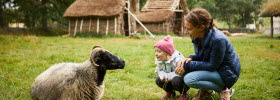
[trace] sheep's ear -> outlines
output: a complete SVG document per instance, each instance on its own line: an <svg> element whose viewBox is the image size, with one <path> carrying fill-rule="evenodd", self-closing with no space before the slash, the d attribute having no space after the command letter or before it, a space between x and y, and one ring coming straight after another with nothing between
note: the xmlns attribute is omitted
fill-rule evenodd
<svg viewBox="0 0 280 100"><path fill-rule="evenodd" d="M100 47L94 47L91 53L90 58L91 63L96 66L100 66L95 63L100 59L95 59L99 57L95 57L97 56L101 56L99 55L105 52L105 50L99 46Z"/></svg>
<svg viewBox="0 0 280 100"><path fill-rule="evenodd" d="M91 49L99 48L103 48L100 46L95 46Z"/></svg>

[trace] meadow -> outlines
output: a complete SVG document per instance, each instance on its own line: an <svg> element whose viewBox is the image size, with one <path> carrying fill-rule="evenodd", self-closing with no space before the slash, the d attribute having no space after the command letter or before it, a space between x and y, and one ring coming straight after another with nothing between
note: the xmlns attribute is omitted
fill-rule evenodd
<svg viewBox="0 0 280 100"><path fill-rule="evenodd" d="M155 85L156 72L155 74L154 52L153 45L160 39L140 39L124 37L102 38L56 37L35 36L0 35L0 100L30 100L30 88L36 77L38 75L52 65L56 63L67 62L74 62L79 63L89 59L89 54L93 46L99 45L126 61L126 65L125 69L113 70L108 70L105 79L105 92L102 100L159 100L164 93L164 91ZM233 87L236 90L231 100L280 100L280 39L270 39L268 35L254 34L244 36L236 37L229 37L241 61L241 74L239 79ZM187 36L183 38L174 38L175 48L182 53L186 57L194 53L193 47L191 41ZM190 89L189 92L191 97L195 96L197 89ZM215 100L218 99L218 94L214 95Z"/></svg>

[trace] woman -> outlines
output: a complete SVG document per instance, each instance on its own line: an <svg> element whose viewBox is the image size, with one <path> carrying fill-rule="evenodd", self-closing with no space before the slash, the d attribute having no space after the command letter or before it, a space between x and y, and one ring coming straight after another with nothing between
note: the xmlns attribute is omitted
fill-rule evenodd
<svg viewBox="0 0 280 100"><path fill-rule="evenodd" d="M188 57L179 62L177 67L174 72L179 75L184 75L184 81L186 85L190 87L199 89L197 96L192 100L199 100L203 99L208 95L214 92L208 90L213 90L220 93L221 100L229 100L234 91L233 89L226 90L232 87L236 82L239 76L240 72L240 64L239 59L231 43L227 37L220 31L213 27L216 25L214 24L210 14L206 9L199 8L194 9L185 17L187 32L192 40L194 46L195 54Z"/></svg>

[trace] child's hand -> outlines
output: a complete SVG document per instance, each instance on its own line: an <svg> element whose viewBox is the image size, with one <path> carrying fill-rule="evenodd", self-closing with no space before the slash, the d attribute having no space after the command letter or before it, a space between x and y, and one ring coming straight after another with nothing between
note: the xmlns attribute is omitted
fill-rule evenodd
<svg viewBox="0 0 280 100"><path fill-rule="evenodd" d="M164 75L164 79L163 77L162 82L167 83L168 81L166 77Z"/></svg>
<svg viewBox="0 0 280 100"><path fill-rule="evenodd" d="M185 71L183 67L176 67L175 72L177 75L183 75Z"/></svg>

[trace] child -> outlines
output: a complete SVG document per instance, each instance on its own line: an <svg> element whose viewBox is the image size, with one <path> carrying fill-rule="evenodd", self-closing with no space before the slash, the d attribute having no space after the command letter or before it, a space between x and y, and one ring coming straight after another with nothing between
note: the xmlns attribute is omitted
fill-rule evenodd
<svg viewBox="0 0 280 100"><path fill-rule="evenodd" d="M182 77L178 75L174 72L178 62L185 58L184 57L180 52L179 52L174 49L173 38L168 35L162 40L161 40L154 45L155 50L156 62L157 65L155 71L158 75L158 76L156 79L156 83L158 86L166 91L166 94L160 99L166 99L177 96L176 95L175 92L175 90L180 92L181 95L180 96L178 100L186 100L188 97L187 91L189 90L189 86L188 88L187 85L185 85Z"/></svg>

